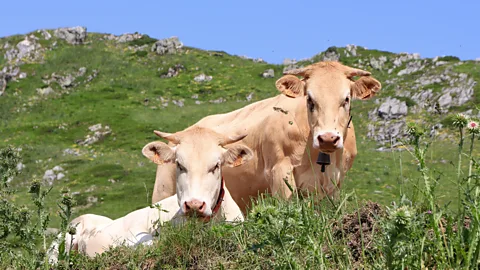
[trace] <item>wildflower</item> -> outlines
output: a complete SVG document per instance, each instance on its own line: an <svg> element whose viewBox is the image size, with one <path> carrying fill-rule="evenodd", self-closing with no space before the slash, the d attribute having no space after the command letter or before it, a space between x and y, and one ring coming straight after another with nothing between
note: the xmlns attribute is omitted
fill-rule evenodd
<svg viewBox="0 0 480 270"><path fill-rule="evenodd" d="M457 113L453 118L453 120L452 125L457 128L463 128L467 125L468 119L469 118L465 115L461 113Z"/></svg>
<svg viewBox="0 0 480 270"><path fill-rule="evenodd" d="M480 134L480 128L478 123L474 121L470 121L467 125L467 129L469 133L477 135Z"/></svg>

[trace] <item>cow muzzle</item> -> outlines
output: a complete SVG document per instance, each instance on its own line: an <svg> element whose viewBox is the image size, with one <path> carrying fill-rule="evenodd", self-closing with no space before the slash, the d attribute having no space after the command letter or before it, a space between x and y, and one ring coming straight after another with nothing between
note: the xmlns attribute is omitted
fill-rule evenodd
<svg viewBox="0 0 480 270"><path fill-rule="evenodd" d="M332 153L339 149L343 148L343 142L342 138L339 133L335 132L320 132L316 134L314 143L314 147L325 153Z"/></svg>
<svg viewBox="0 0 480 270"><path fill-rule="evenodd" d="M189 201L185 201L182 207L184 209L182 209L185 215L193 216L194 215L204 217L202 216L206 216L207 208L206 202L195 199L193 199Z"/></svg>

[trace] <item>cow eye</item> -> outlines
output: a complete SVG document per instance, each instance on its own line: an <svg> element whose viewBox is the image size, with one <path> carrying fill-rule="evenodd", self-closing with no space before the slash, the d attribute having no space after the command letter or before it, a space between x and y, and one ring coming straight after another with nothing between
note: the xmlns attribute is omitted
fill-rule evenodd
<svg viewBox="0 0 480 270"><path fill-rule="evenodd" d="M180 171L185 172L186 170L184 166L182 166L177 160L176 165L177 167Z"/></svg>
<svg viewBox="0 0 480 270"><path fill-rule="evenodd" d="M213 173L217 171L220 167L219 163L218 162L214 167L209 170L210 173Z"/></svg>
<svg viewBox="0 0 480 270"><path fill-rule="evenodd" d="M344 101L343 106L347 106L349 104L350 100L351 99L347 96Z"/></svg>
<svg viewBox="0 0 480 270"><path fill-rule="evenodd" d="M314 104L310 96L307 96L307 106L310 112L313 112L314 110Z"/></svg>

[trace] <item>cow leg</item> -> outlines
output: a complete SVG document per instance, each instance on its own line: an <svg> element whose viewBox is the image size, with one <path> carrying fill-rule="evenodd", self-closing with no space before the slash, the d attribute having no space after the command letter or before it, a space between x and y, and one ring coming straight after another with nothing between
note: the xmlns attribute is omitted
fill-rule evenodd
<svg viewBox="0 0 480 270"><path fill-rule="evenodd" d="M176 165L168 163L167 164L159 165L156 172L156 179L152 196L152 204L153 204L171 196L176 194Z"/></svg>
<svg viewBox="0 0 480 270"><path fill-rule="evenodd" d="M288 199L292 196L292 191L296 190L296 186L293 173L293 167L289 158L284 158L279 162L274 165L271 171L270 181L270 185L271 191L274 196L279 196L282 198ZM291 191L288 186L289 184L292 189ZM288 184L287 186L286 181Z"/></svg>

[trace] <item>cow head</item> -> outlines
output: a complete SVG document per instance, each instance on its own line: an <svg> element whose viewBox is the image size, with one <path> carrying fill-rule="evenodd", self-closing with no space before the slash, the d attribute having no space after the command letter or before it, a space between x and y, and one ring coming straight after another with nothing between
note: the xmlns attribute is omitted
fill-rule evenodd
<svg viewBox="0 0 480 270"><path fill-rule="evenodd" d="M352 99L359 99L364 100L369 99L375 95L381 88L381 84L375 79L371 77L369 72L345 66L338 62L320 62L306 67L285 72L286 75L277 80L276 85L277 89L285 95L294 98L304 98L308 116L308 120L311 130L313 138L313 147L318 149L322 152L331 153L343 148L343 141L345 137L350 117L350 108ZM353 76L360 76L358 80L353 80ZM296 77L301 75L303 79Z"/></svg>
<svg viewBox="0 0 480 270"><path fill-rule="evenodd" d="M244 138L247 135L235 136L225 136L208 129L195 127L195 128L179 132L173 134L155 131L156 135L171 142L175 146L170 146L162 142L157 141L149 143L143 148L142 153L148 158L157 164L172 163L176 163L176 186L178 202L184 215L188 215L195 214L201 217L209 217L213 215L213 210L216 206L222 190L222 165L233 167L239 166L250 160L253 156L251 149L244 145L239 144L227 146Z"/></svg>

